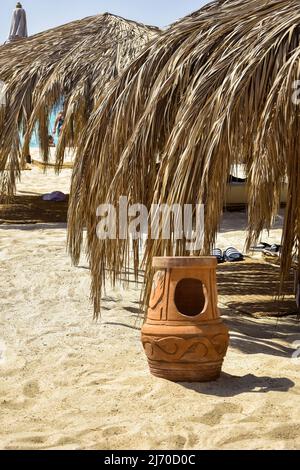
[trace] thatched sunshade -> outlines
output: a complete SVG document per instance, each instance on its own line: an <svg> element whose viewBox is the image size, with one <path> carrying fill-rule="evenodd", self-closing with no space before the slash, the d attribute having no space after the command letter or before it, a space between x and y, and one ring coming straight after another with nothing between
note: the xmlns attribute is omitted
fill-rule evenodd
<svg viewBox="0 0 300 470"><path fill-rule="evenodd" d="M15 173L20 168L19 143L19 131L27 135L23 147L23 157L27 156L31 135L37 123L40 143L45 162L48 158L48 121L54 107L59 107L64 101L65 122L57 151L59 161L63 160L65 148L74 145L82 127L88 119L93 109L94 103L105 90L106 86L139 54L146 44L159 34L159 28L144 25L106 13L78 21L50 30L14 44L6 45L0 48L0 79L7 84L7 109L1 114L0 141L0 172L9 167L14 169L9 175L2 174L4 179L9 178L4 189L12 191Z"/></svg>
<svg viewBox="0 0 300 470"><path fill-rule="evenodd" d="M88 254L91 264L93 282L92 288L96 314L99 310L102 287L107 270L111 271L113 280L117 280L122 270L128 267L129 241L98 241L96 233L96 208L105 201L117 204L120 195L128 195L130 203L142 203L149 207L151 203L182 204L205 203L205 241L204 252L208 253L215 239L223 209L228 177L232 165L242 161L246 164L249 181L249 243L257 240L262 230L270 227L278 211L282 181L287 178L289 191L283 239L282 273L289 271L295 250L299 257L300 228L300 174L299 109L292 101L293 83L300 76L300 12L298 0L227 0L212 3L175 24L159 38L128 68L111 88L109 94L90 120L79 149L78 160L74 174L71 199L69 243L74 262L78 262L81 248L83 224L88 226ZM145 258L147 288L151 283L151 260L154 255L174 254L175 245L172 240L148 240ZM185 243L176 244L176 255L186 255ZM137 248L134 244L134 264L136 272L140 264ZM161 166L157 174L157 161Z"/></svg>

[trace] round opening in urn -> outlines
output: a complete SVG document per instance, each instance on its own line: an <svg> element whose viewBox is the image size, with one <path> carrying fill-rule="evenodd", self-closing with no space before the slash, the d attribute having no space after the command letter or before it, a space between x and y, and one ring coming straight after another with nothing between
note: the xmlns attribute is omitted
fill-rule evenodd
<svg viewBox="0 0 300 470"><path fill-rule="evenodd" d="M184 279L179 281L176 287L174 301L177 309L181 314L186 316L193 317L197 316L203 312L205 308L206 302L206 297L204 291L204 285L200 280L196 279Z"/></svg>

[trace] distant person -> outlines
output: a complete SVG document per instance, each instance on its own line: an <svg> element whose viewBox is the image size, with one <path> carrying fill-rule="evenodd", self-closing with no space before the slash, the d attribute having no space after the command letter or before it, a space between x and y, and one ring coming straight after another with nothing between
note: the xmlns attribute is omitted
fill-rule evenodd
<svg viewBox="0 0 300 470"><path fill-rule="evenodd" d="M48 138L49 147L55 147L55 144L54 139L52 135L49 135Z"/></svg>
<svg viewBox="0 0 300 470"><path fill-rule="evenodd" d="M54 136L57 132L58 137L60 135L62 127L63 127L65 117L64 112L65 111L60 111L57 116L54 127L53 132Z"/></svg>

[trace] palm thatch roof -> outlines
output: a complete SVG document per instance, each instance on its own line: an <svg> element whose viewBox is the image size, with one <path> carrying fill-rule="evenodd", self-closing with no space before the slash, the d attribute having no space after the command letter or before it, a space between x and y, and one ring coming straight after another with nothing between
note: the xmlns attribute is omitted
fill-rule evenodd
<svg viewBox="0 0 300 470"><path fill-rule="evenodd" d="M64 102L65 121L58 148L58 160L62 163L66 146L74 146L79 132L93 110L94 104L110 82L135 58L148 42L159 34L159 28L144 25L107 13L87 18L41 33L16 43L5 45L0 48L0 79L7 84L7 107L1 110L0 121L0 177L2 172L2 190L12 192L16 174L20 168L20 149L19 134L20 130L26 138L23 144L23 158L28 155L29 144L32 133L37 125L39 139L45 162L48 158L48 128L49 118L54 108L60 108ZM9 172L3 171L10 168Z"/></svg>
<svg viewBox="0 0 300 470"><path fill-rule="evenodd" d="M299 109L292 100L294 82L300 78L300 13L298 0L224 0L212 2L202 9L174 24L167 30L138 57L111 87L107 96L92 116L81 142L72 184L71 207L69 214L69 244L74 263L78 262L82 241L82 228L86 223L88 231L88 249L93 279L92 288L96 314L99 312L101 293L106 271L110 270L114 281L119 280L122 269L128 268L130 244L129 240L99 241L96 235L96 208L104 201L117 204L120 195L128 196L130 203L142 203L149 207L153 203L168 204L205 203L205 234L204 253L208 253L215 240L224 205L227 181L232 164L245 162L249 181L249 228L248 245L257 239L264 228L270 228L278 210L282 181L287 178L289 190L283 239L282 273L286 274L290 267L294 253L299 257L300 230L300 182ZM148 240L145 253L146 293L151 285L151 263L153 255L188 255L185 244L161 239ZM133 241L134 263L136 273L141 262L137 244Z"/></svg>

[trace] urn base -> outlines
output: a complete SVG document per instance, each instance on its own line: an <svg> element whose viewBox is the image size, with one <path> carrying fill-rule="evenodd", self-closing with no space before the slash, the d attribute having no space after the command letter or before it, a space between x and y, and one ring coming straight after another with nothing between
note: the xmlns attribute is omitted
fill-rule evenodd
<svg viewBox="0 0 300 470"><path fill-rule="evenodd" d="M217 362L195 365L196 364L174 363L167 363L151 361L148 361L151 374L156 377L174 382L211 382L219 379L222 370L223 360Z"/></svg>

